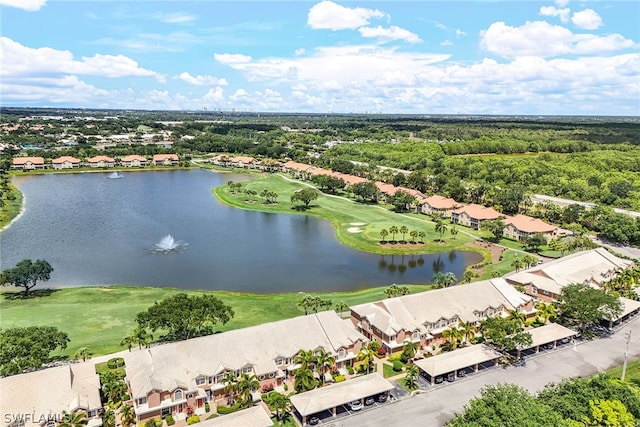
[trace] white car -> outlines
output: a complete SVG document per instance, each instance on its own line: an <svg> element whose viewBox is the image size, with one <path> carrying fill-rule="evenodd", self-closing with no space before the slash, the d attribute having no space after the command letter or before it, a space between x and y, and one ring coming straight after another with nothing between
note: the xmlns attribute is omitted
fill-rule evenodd
<svg viewBox="0 0 640 427"><path fill-rule="evenodd" d="M349 403L350 409L353 411L358 411L362 409L363 408L363 404L362 401L358 400L357 400Z"/></svg>

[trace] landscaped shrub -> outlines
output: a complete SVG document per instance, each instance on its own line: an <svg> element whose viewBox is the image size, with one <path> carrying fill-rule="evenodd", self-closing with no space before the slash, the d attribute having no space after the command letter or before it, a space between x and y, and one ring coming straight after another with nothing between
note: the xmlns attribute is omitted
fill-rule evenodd
<svg viewBox="0 0 640 427"><path fill-rule="evenodd" d="M352 366L348 365L347 368L348 373L351 375L353 375L354 374L354 370Z"/></svg>
<svg viewBox="0 0 640 427"><path fill-rule="evenodd" d="M108 359L107 363L107 367L110 369L116 369L124 366L124 359L120 357L116 358Z"/></svg>
<svg viewBox="0 0 640 427"><path fill-rule="evenodd" d="M175 421L171 415L167 415L165 418L165 420L168 426L171 426L175 424Z"/></svg>
<svg viewBox="0 0 640 427"><path fill-rule="evenodd" d="M385 356L386 354L386 349L384 347L380 347L377 351L377 354L380 356Z"/></svg>
<svg viewBox="0 0 640 427"><path fill-rule="evenodd" d="M206 412L210 412L210 405L207 401L205 404L205 410Z"/></svg>
<svg viewBox="0 0 640 427"><path fill-rule="evenodd" d="M186 421L187 421L187 425L190 425L201 422L200 421L200 419L198 415L195 415L188 417Z"/></svg>
<svg viewBox="0 0 640 427"><path fill-rule="evenodd" d="M401 372L403 368L403 363L397 360L393 362L393 370L396 372Z"/></svg>
<svg viewBox="0 0 640 427"><path fill-rule="evenodd" d="M241 407L239 403L235 403L235 404L229 407L223 405L219 405L216 410L218 414L222 415L232 413L237 411L242 408Z"/></svg>
<svg viewBox="0 0 640 427"><path fill-rule="evenodd" d="M337 383L340 382L345 381L345 376L343 375L337 375L334 377L334 381Z"/></svg>
<svg viewBox="0 0 640 427"><path fill-rule="evenodd" d="M147 420L144 425L146 427L156 427L156 424L155 419L149 419L151 420Z"/></svg>
<svg viewBox="0 0 640 427"><path fill-rule="evenodd" d="M154 420L155 422L155 427L162 427L163 425L163 420L161 419L156 419Z"/></svg>
<svg viewBox="0 0 640 427"><path fill-rule="evenodd" d="M288 391L288 386L286 383L283 385L284 391Z"/></svg>
<svg viewBox="0 0 640 427"><path fill-rule="evenodd" d="M397 361L401 359L401 354L399 353L398 353L391 355L388 359L388 361L392 362Z"/></svg>

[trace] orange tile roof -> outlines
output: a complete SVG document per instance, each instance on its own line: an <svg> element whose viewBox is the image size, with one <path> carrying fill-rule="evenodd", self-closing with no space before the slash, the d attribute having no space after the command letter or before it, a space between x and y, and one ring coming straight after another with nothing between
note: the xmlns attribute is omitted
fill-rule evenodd
<svg viewBox="0 0 640 427"><path fill-rule="evenodd" d="M121 161L125 162L129 162L137 160L140 161L146 161L146 158L139 155L137 155L133 154L135 155L129 155L122 158Z"/></svg>
<svg viewBox="0 0 640 427"><path fill-rule="evenodd" d="M88 159L88 162L92 163L104 161L102 162L112 162L116 161L112 158L107 156L98 155L100 156L95 156L91 158Z"/></svg>
<svg viewBox="0 0 640 427"><path fill-rule="evenodd" d="M34 164L44 164L45 162L44 158L42 157L15 157L17 158L13 158L12 163L14 165L23 165L29 162L33 163Z"/></svg>
<svg viewBox="0 0 640 427"><path fill-rule="evenodd" d="M399 190L399 188L394 186L394 185L381 182L377 181L379 182L375 182L375 184L379 191L385 194L392 196Z"/></svg>
<svg viewBox="0 0 640 427"><path fill-rule="evenodd" d="M542 233L554 231L557 227L553 225L547 223L539 219L520 214L514 216L505 218L505 225L513 225L517 229L524 232L530 233L534 233L538 232Z"/></svg>
<svg viewBox="0 0 640 427"><path fill-rule="evenodd" d="M426 203L433 208L440 209L452 209L460 206L460 204L453 199L444 197L439 195L432 195L422 200L422 203Z"/></svg>
<svg viewBox="0 0 640 427"><path fill-rule="evenodd" d="M157 154L153 155L153 161L173 160L179 160L177 154Z"/></svg>
<svg viewBox="0 0 640 427"><path fill-rule="evenodd" d="M459 214L466 213L470 217L479 220L492 220L500 218L506 216L499 212L498 212L492 208L479 205L475 204L471 204L465 205L454 211Z"/></svg>
<svg viewBox="0 0 640 427"><path fill-rule="evenodd" d="M311 166L306 164L300 163L293 161L286 161L283 166L286 168L300 171L304 171L310 168Z"/></svg>
<svg viewBox="0 0 640 427"><path fill-rule="evenodd" d="M74 163L79 163L80 161L81 160L70 156L63 156L52 160L52 163L56 164L61 163L67 162Z"/></svg>
<svg viewBox="0 0 640 427"><path fill-rule="evenodd" d="M236 162L249 163L255 162L255 158L247 156L239 156L228 159L232 162Z"/></svg>

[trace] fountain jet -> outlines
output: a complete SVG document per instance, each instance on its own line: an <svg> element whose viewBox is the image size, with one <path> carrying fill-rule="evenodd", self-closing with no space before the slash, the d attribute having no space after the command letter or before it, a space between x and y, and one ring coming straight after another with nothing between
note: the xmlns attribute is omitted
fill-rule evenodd
<svg viewBox="0 0 640 427"><path fill-rule="evenodd" d="M173 252L182 253L187 249L188 243L178 240L176 241L173 236L169 234L165 236L156 244L151 249L152 252L165 254Z"/></svg>

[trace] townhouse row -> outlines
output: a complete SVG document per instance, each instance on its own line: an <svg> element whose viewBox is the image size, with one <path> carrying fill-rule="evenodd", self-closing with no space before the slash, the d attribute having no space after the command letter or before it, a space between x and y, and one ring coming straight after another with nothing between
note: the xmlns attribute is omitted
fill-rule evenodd
<svg viewBox="0 0 640 427"><path fill-rule="evenodd" d="M101 168L112 168L118 165L125 167L144 167L149 165L158 166L177 166L179 163L179 157L175 154L155 154L150 161L145 157L138 155L129 155L122 158L118 161L111 157L102 155L89 158L85 161L69 156L63 156L53 159L48 164L43 157L14 157L12 163L12 168L18 170L43 170L48 168L57 169L74 169L82 167Z"/></svg>
<svg viewBox="0 0 640 427"><path fill-rule="evenodd" d="M301 350L324 351L335 358L335 370L343 370L354 364L360 350L371 341L378 341L388 353L400 352L406 341L418 344L419 366L434 382L443 366L449 366L455 359L461 367L475 366L477 370L484 361L494 363L499 355L485 346L469 346L464 349L432 356L446 340L442 333L447 329L460 328L465 322L477 326L485 319L495 316L505 317L514 310L531 317L536 315L535 303L540 300L553 301L564 286L573 283L586 283L598 288L624 270L633 266L632 262L614 256L602 249L581 252L507 276L352 306L349 319L342 319L333 310L192 339L159 345L124 353L127 385L138 423L170 415L177 419L184 419L188 413L202 414L207 401L214 410L216 405L227 404L226 375L237 377L244 373L255 375L259 382L259 390L281 389L286 381L290 381L300 367L295 358ZM99 383L92 364L88 362L53 368L0 379L0 407L6 427L54 427L62 411L82 411L90 414L90 426L99 425ZM533 330L535 351L542 345L549 342L555 343L574 336L574 332L555 324ZM624 311L617 319L606 319L613 324L622 322L640 312L640 302L621 297ZM31 420L16 421L10 414L22 412L38 414ZM431 366L440 359L446 359L451 363ZM524 293L517 290L521 285Z"/></svg>

